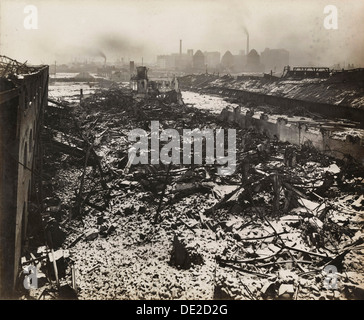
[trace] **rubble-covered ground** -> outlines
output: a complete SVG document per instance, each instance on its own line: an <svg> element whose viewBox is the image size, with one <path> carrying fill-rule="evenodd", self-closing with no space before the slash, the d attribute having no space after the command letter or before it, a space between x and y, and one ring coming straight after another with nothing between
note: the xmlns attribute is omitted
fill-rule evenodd
<svg viewBox="0 0 364 320"><path fill-rule="evenodd" d="M360 126L360 122L353 120L360 120L358 119L336 119L334 120L326 118L318 113L313 113L304 108L299 107L291 109L283 108L285 107L274 106L264 103L256 103L252 101L247 102L244 104L239 104L239 100L235 98L231 98L227 97L223 98L216 95L205 94L203 89L192 88L193 91L183 91L183 97L184 101L187 105L191 105L204 110L208 110L213 113L220 113L225 108L232 110L238 106L243 114L250 110L254 110L255 117L260 118L263 114L269 116L270 121L276 121L282 118L286 119L289 123L295 123L308 124L313 130L319 130L323 127L330 130L330 135L332 138L344 140L350 135L353 139L364 139L364 130Z"/></svg>
<svg viewBox="0 0 364 320"><path fill-rule="evenodd" d="M44 166L45 174L44 193L46 208L43 219L47 231L51 226L54 248L60 258L57 262L59 274L65 273L60 282L71 284L71 269L73 269L79 299L362 299L364 290L363 199L364 173L362 167L349 157L342 162L317 153L309 143L300 147L269 139L261 133L220 122L215 114L190 106L181 106L157 100L135 101L125 89L115 87L107 90L98 90L80 105L64 103L48 111L44 121L47 127ZM237 132L237 170L233 176L217 176L217 165L129 165L128 156L129 142L127 136L131 129L141 128L149 132L150 120L158 120L162 129L173 128L181 132L183 128L235 128ZM55 279L51 274L49 265L45 275L48 280L44 287L31 293L36 298L52 298L58 295L51 294Z"/></svg>
<svg viewBox="0 0 364 320"><path fill-rule="evenodd" d="M362 109L364 105L363 76L363 72L361 71L355 81L348 79L345 81L337 79L334 77L322 79L318 78L292 79L283 77L273 80L255 76L248 76L234 77L227 75L222 76L209 74L189 75L180 78L180 83L185 89L200 88L200 89L212 87L219 88L229 88L270 95L314 102L326 103L354 108Z"/></svg>

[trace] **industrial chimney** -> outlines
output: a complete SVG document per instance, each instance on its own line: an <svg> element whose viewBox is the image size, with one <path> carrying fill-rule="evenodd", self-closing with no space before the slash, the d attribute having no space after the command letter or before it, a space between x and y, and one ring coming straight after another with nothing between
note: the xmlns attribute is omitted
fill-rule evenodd
<svg viewBox="0 0 364 320"><path fill-rule="evenodd" d="M180 52L179 52L181 56L182 54L182 40L180 40Z"/></svg>
<svg viewBox="0 0 364 320"><path fill-rule="evenodd" d="M246 32L247 36L247 45L246 49L247 47L246 51L246 55L250 54L249 53L249 34L247 33Z"/></svg>

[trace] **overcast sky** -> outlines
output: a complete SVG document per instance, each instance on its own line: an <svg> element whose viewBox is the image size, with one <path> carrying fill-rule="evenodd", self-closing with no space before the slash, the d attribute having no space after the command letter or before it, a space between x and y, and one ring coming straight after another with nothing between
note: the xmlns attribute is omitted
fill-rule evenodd
<svg viewBox="0 0 364 320"><path fill-rule="evenodd" d="M219 51L223 54L228 49L234 54L246 48L245 28L250 33L250 49L255 48L259 53L266 48L284 48L290 51L291 65L300 65L313 64L323 66L330 66L334 63L340 62L360 64L364 67L364 0L196 0L31 0L27 1L9 0L0 0L0 53L23 62L27 60L31 63L67 63L75 58L101 60L104 52L110 63L117 58L131 59L137 61L155 61L158 54L166 54L179 51L179 39L183 39L183 51L190 49L206 51ZM338 30L325 30L323 23L325 17L324 10L325 5L335 5L338 10ZM25 30L23 23L25 18L24 7L31 4L38 8L38 30Z"/></svg>

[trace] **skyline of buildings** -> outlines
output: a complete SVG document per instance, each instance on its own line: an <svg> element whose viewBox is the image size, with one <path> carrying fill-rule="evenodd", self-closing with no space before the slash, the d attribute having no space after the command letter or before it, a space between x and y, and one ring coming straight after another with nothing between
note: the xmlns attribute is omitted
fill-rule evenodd
<svg viewBox="0 0 364 320"><path fill-rule="evenodd" d="M278 73L283 72L284 66L289 65L289 51L285 49L273 49L267 48L259 54L255 49L250 49L247 55L245 50L239 50L239 54L233 54L228 49L223 55L218 51L202 51L198 49L195 53L193 49L189 49L185 52L182 51L182 47L180 45L180 52L166 55L158 55L156 61L157 67L161 69L191 72L226 72L230 73L243 72L259 72Z"/></svg>
<svg viewBox="0 0 364 320"><path fill-rule="evenodd" d="M100 50L102 55L93 58L75 57L71 63L58 65L50 64L50 70L51 74L57 72L78 72L83 71L99 73L100 68L114 68L113 72L119 71L125 73L131 73L127 70L130 61L132 61L137 65L144 65L160 72L195 73L221 73L225 74L248 73L268 73L278 76L283 73L284 67L291 64L290 52L283 48L266 48L259 53L255 48L249 49L249 40L247 40L246 50L240 49L238 53L227 50L222 54L220 51L203 51L199 49L189 48L183 52L182 45L182 40L180 40L179 53L174 53L157 55L154 61L145 61L142 56L138 58L120 57L112 59L107 59L106 55ZM325 66L334 69L348 68L353 69L361 66L348 63L345 64L337 63L331 66ZM313 64L302 65L308 67L317 65ZM250 53L246 54L247 50Z"/></svg>

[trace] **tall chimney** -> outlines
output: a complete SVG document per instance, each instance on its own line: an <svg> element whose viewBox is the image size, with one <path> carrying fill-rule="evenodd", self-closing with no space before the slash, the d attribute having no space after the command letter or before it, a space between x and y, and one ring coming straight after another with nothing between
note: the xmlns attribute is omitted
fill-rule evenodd
<svg viewBox="0 0 364 320"><path fill-rule="evenodd" d="M246 55L250 54L249 53L249 35L247 32L247 44Z"/></svg>
<svg viewBox="0 0 364 320"><path fill-rule="evenodd" d="M182 55L182 40L180 40L180 55Z"/></svg>

